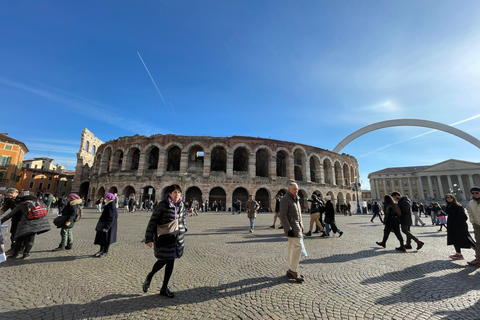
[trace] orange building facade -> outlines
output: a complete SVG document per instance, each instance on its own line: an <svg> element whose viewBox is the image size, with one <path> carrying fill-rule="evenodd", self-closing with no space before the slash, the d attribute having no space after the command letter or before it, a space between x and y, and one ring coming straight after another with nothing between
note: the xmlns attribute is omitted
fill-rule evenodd
<svg viewBox="0 0 480 320"><path fill-rule="evenodd" d="M4 193L8 187L15 187L20 190L21 180L21 170L24 156L29 150L23 142L9 137L7 133L0 133L0 193Z"/></svg>

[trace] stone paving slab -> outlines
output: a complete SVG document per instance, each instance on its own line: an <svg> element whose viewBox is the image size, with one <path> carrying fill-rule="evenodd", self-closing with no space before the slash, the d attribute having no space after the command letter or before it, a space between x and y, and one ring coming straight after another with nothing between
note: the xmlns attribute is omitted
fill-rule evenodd
<svg viewBox="0 0 480 320"><path fill-rule="evenodd" d="M308 257L300 262L300 272L307 278L303 284L294 283L285 276L287 243L282 230L269 228L274 214L268 213L257 215L255 233L249 233L249 222L246 214L238 215L211 212L188 218L185 255L176 261L170 287L177 297L171 299L158 295L163 277L163 270L155 275L149 292L145 295L140 287L155 261L152 250L141 243L150 213L139 211L132 213L120 212L117 243L111 246L110 254L104 258L92 258L98 248L93 242L98 213L91 209L85 209L83 218L74 228L74 248L68 251L50 252L60 242L59 229L37 236L31 257L26 260L12 260L0 264L2 296L0 306L0 319L396 319L480 319L480 276L478 268L467 266L466 261L474 258L474 250L464 250L465 261L452 261L447 257L454 252L453 247L446 245L446 231L438 232L436 226L412 227L412 232L427 244L419 251L414 249L404 253L396 252L397 240L392 233L385 250L374 243L382 239L383 227L379 222L370 223L370 215L337 216L337 225L345 232L342 237L320 238L317 234L305 240ZM310 215L304 214L304 222L308 224Z"/></svg>

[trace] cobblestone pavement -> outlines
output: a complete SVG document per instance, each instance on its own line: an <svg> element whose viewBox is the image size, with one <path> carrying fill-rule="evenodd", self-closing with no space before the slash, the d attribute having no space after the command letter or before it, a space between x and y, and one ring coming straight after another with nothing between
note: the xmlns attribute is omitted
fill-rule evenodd
<svg viewBox="0 0 480 320"><path fill-rule="evenodd" d="M150 214L146 212L127 213L120 210L118 242L111 246L110 254L104 258L91 257L99 248L93 245L94 229L99 214L92 209L85 209L83 218L74 228L74 248L68 251L50 252L60 241L59 228L38 236L30 258L26 260L11 260L0 264L2 296L0 300L0 319L285 319L480 319L480 272L476 267L467 266L466 261L474 258L473 250L464 250L465 261L452 261L447 257L455 251L446 244L446 232L434 226L412 227L412 232L427 244L419 251L414 249L404 253L396 252L397 240L392 233L385 250L374 243L381 240L383 228L379 221L371 224L369 215L337 216L337 224L344 232L343 237L320 238L317 234L305 240L308 257L300 262L300 272L307 280L301 285L286 278L286 263L287 241L281 230L269 228L273 219L273 213L258 214L254 233L249 233L249 222L245 214L215 213L211 212L188 218L185 255L176 262L170 286L177 296L172 299L158 295L163 276L163 269L154 278L148 294L142 292L142 283L155 261L152 249L141 243ZM303 222L310 222L307 213Z"/></svg>

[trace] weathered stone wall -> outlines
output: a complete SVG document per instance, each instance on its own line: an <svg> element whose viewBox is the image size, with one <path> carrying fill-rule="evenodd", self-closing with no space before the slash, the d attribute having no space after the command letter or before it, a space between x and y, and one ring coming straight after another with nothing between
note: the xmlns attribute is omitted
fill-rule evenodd
<svg viewBox="0 0 480 320"><path fill-rule="evenodd" d="M328 195L341 203L357 199L351 184L358 178L358 163L354 157L344 154L339 154L316 147L284 141L240 136L222 137L163 135L159 134L148 137L138 135L120 138L106 142L98 148L90 179L89 197L93 200L109 191L117 192L121 200L133 192L137 199L142 198L142 194L147 195L149 188L154 188L156 200L161 200L164 188L176 182L185 190L187 202L191 197L206 199L223 199L222 205L228 209L236 199L246 200L245 195L252 194L261 200L263 208L274 208L274 196L281 190L285 191L289 182L294 181L298 183L304 206L308 207L306 200L315 191L323 196ZM218 187L224 191L224 198L218 198L212 190Z"/></svg>

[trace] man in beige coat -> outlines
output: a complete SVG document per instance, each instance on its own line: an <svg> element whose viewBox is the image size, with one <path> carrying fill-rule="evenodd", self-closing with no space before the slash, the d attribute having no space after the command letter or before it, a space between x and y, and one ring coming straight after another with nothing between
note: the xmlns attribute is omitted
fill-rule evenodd
<svg viewBox="0 0 480 320"><path fill-rule="evenodd" d="M259 203L253 199L253 195L249 195L249 200L246 204L247 216L249 218L250 222L250 232L252 233L254 232L254 228L255 220L257 213L257 211L260 207Z"/></svg>
<svg viewBox="0 0 480 320"><path fill-rule="evenodd" d="M298 185L295 183L291 183L288 188L288 191L284 197L280 200L280 210L279 217L284 228L284 234L288 237L289 243L287 261L288 270L286 276L294 279L298 282L304 281L304 277L298 274L297 270L301 256L302 248L301 240L303 237L303 228L302 213L300 204L300 200L298 196Z"/></svg>
<svg viewBox="0 0 480 320"><path fill-rule="evenodd" d="M472 198L468 204L467 207L468 214L473 227L476 243L475 248L476 258L472 261L467 264L480 267L480 187L473 186L470 191Z"/></svg>

